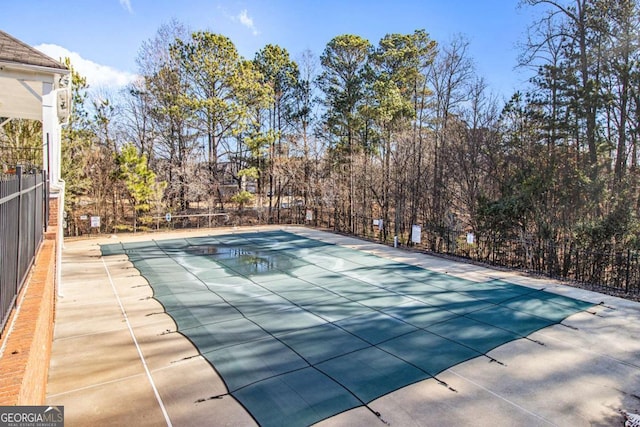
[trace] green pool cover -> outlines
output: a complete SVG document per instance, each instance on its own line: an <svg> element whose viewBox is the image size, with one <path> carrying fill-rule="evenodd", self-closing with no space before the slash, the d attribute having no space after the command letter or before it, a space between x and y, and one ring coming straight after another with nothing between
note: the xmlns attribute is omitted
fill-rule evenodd
<svg viewBox="0 0 640 427"><path fill-rule="evenodd" d="M189 338L222 377L229 391L250 413L259 424L265 426L309 425L355 407L366 405L373 400L407 385L436 376L453 365L480 356L501 345L558 322L593 304L497 280L479 283L396 262L359 251L281 231L270 231L133 243L102 245L102 255L125 254L151 285L156 298L175 321L179 332Z"/></svg>

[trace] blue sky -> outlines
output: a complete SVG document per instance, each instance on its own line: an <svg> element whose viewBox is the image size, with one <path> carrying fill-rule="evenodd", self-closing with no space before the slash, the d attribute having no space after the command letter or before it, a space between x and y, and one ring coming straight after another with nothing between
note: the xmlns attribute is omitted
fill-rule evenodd
<svg viewBox="0 0 640 427"><path fill-rule="evenodd" d="M518 0L245 0L233 1L193 0L23 0L4 2L0 16L0 29L56 58L63 54L70 56L77 69L88 77L93 86L118 86L132 78L137 71L136 58L142 42L153 38L161 25L175 19L192 30L206 30L230 37L243 57L250 58L266 44L277 44L287 49L294 60L307 48L318 57L332 38L341 34L356 34L366 38L374 45L387 33L410 33L417 29L425 29L434 40L444 45L459 33L470 41L470 53L479 73L487 80L491 89L501 96L509 97L515 89L523 87L528 71L515 69L519 52L518 43L524 41L526 29L540 12L530 7L518 7Z"/></svg>

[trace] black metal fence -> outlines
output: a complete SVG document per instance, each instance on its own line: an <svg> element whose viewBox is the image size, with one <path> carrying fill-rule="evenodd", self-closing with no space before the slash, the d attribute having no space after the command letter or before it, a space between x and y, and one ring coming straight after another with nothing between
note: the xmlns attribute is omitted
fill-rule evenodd
<svg viewBox="0 0 640 427"><path fill-rule="evenodd" d="M159 230L227 226L243 226L263 224L297 224L326 229L391 245L397 242L398 246L415 250L458 257L481 263L543 275L553 278L587 284L591 289L618 295L640 295L640 252L610 247L596 249L580 247L573 241L558 242L528 239L507 239L490 233L478 234L450 227L422 224L420 232L420 243L411 242L411 227L396 226L394 222L358 215L351 219L343 212L328 207L311 209L301 206L273 209L270 216L266 209L229 210L214 213L194 211L171 215L169 219L161 215L156 215L147 230ZM118 230L89 230L87 221L87 229L80 234L95 232L114 232Z"/></svg>
<svg viewBox="0 0 640 427"><path fill-rule="evenodd" d="M392 220L387 224L371 218L356 216L351 222L343 216L333 214L318 219L318 225L341 232L388 244L395 244L421 251L453 256L490 265L508 268L589 285L590 289L618 295L640 295L640 252L608 246L596 249L577 246L576 242L568 240L561 242L527 238L508 239L488 233L484 235L458 229L428 224L420 225L420 244L411 241L411 230L398 227Z"/></svg>
<svg viewBox="0 0 640 427"><path fill-rule="evenodd" d="M0 333L1 335L10 313L15 304L17 295L24 283L44 236L48 208L47 197L47 181L44 174L37 173L23 174L22 169L18 167L15 175L0 175Z"/></svg>

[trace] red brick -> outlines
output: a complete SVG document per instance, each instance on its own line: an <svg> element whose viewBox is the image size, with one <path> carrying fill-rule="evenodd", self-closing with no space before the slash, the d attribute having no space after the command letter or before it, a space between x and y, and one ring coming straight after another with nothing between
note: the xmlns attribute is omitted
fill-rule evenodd
<svg viewBox="0 0 640 427"><path fill-rule="evenodd" d="M51 240L48 235L41 247L27 284L22 290L18 298L20 302L20 311L12 313L6 325L14 324L12 331L5 331L0 340L0 345L6 340L5 352L0 359L0 405L35 405L44 404L52 340L54 314L55 264L56 236L54 232Z"/></svg>

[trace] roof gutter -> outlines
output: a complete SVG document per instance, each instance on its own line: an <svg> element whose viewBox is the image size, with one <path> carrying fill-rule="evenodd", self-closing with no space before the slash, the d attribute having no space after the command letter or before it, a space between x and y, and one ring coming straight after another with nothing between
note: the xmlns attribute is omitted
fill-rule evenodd
<svg viewBox="0 0 640 427"><path fill-rule="evenodd" d="M63 66L65 68L58 68L27 64L5 61L0 60L0 70L6 69L10 70L23 71L31 72L41 74L41 73L48 74L59 74L66 75L70 73L69 69Z"/></svg>

